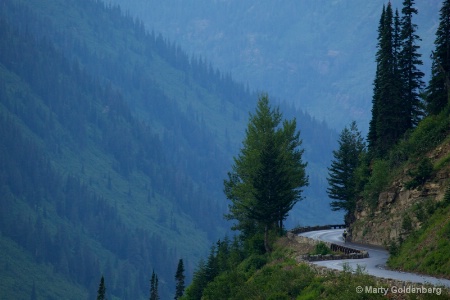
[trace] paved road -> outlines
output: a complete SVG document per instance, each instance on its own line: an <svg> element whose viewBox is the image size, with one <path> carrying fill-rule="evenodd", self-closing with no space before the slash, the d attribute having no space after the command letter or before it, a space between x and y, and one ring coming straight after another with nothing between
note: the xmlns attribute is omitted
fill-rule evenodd
<svg viewBox="0 0 450 300"><path fill-rule="evenodd" d="M367 273L378 277L395 279L404 281L428 283L450 287L450 280L442 279L410 273L387 270L385 267L389 254L387 251L381 248L364 245L349 243L343 243L342 234L344 229L337 229L333 230L327 230L307 232L299 234L302 236L346 246L356 249L369 251L369 258L363 259L352 259L314 262L315 264L334 269L342 270L344 263L348 263L353 269L356 269L357 265L364 266Z"/></svg>

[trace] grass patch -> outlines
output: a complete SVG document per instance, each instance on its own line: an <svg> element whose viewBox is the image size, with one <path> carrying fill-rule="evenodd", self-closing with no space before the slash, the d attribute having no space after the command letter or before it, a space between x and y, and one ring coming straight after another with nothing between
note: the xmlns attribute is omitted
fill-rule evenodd
<svg viewBox="0 0 450 300"><path fill-rule="evenodd" d="M393 268L416 272L424 273L436 276L443 276L450 279L450 207L447 202L436 203L429 219L424 223L420 229L414 232L401 244L399 248L388 260L388 265ZM429 211L430 208L423 209Z"/></svg>

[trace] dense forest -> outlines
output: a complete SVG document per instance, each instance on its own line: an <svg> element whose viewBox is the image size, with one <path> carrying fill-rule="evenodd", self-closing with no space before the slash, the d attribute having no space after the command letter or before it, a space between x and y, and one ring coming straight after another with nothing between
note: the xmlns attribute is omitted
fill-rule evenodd
<svg viewBox="0 0 450 300"><path fill-rule="evenodd" d="M158 275L160 298L171 298L175 291L175 273L179 259L184 258L188 283L199 259L207 253L209 245L227 232L231 227L222 216L228 211L222 187L226 172L239 148L248 114L256 104L257 94L213 67L203 58L196 56L189 57L181 48L160 35L146 30L142 22L127 15L117 6L106 5L99 1L41 1L35 2L6 0L1 2L0 19L0 167L0 242L2 253L0 260L0 298L91 299L95 297L100 279L103 274L108 299L147 299L152 270ZM336 133L304 112L282 103L287 118L296 117L305 150L304 159L308 162L310 187L303 193L308 200L301 206L296 206L287 225L313 222L329 204L324 190L326 166L336 139ZM339 220L338 214L320 222Z"/></svg>

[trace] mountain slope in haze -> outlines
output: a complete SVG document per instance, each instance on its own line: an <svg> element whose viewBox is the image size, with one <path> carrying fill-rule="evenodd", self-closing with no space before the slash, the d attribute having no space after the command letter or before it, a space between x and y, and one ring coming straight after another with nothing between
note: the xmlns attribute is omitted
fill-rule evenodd
<svg viewBox="0 0 450 300"><path fill-rule="evenodd" d="M29 30L35 30L36 34L49 37L72 59L76 59L90 72L120 89L132 112L142 120L149 123L160 134L168 159L173 159L178 168L183 168L195 177L199 190L207 191L208 198L224 200L222 182L231 163L233 155L237 154L243 137L249 112L253 110L257 95L248 91L244 86L233 81L230 75L223 74L202 59L194 57L190 58L176 45L165 40L161 35L151 34L146 37L144 26L139 20L134 21L131 17L121 18L120 8L112 6L108 15L92 5L72 4L73 9L60 11L64 8L58 1L46 0L49 2L36 2L23 4L29 9L36 12L40 20L36 20L36 26L28 25ZM317 222L318 211L328 210L328 198L326 194L326 167L331 159L331 151L336 143L336 133L329 130L326 123L317 121L306 113L298 110L293 105L282 105L281 109L289 118L296 117L304 141L305 157L309 164L310 186L305 194L310 200L301 204L291 216L291 224ZM330 214L330 221L341 218L339 214ZM32 22L36 17L25 17L22 22ZM225 209L224 201L218 202Z"/></svg>
<svg viewBox="0 0 450 300"><path fill-rule="evenodd" d="M189 58L179 47L167 41L161 35L148 34L140 21L124 16L117 7L106 7L99 1L20 1L4 0L0 5L0 141L0 246L2 250L0 261L0 298L29 298L32 294L49 299L93 299L101 276L104 275L109 299L142 299L148 297L149 279L153 269L159 276L161 298L171 298L174 287L173 277L179 257L184 259L188 278L200 257L204 256L210 244L223 236L230 226L221 218L227 207L222 191L222 181L241 142L248 114L252 109L257 96L201 59ZM307 114L284 104L281 109L289 118L296 116L304 140L305 158L310 164L311 187L307 192L307 199L293 211L291 222L334 222L340 215L323 216L328 204L323 187L327 161L336 140L336 133Z"/></svg>
<svg viewBox="0 0 450 300"><path fill-rule="evenodd" d="M375 69L376 37L380 13L383 5L388 1L381 0L366 2L354 0L350 1L250 1L214 1L200 0L194 1L170 0L165 2L141 0L109 0L120 5L126 10L142 19L148 28L161 32L190 52L199 54L211 61L221 69L230 72L236 78L257 89L262 88L307 111L320 120L326 120L332 127L342 129L350 119L355 119L363 130L367 129L371 106L372 83ZM424 62L422 71L429 75L430 63L428 55L431 51L438 19L438 12L442 1L437 0L415 2L420 14L413 20L418 26L418 33L423 40L420 44ZM394 8L402 9L402 0L392 1Z"/></svg>
<svg viewBox="0 0 450 300"><path fill-rule="evenodd" d="M193 260L202 253L209 243L205 231L199 230L196 223L183 207L182 201L175 201L174 188L176 180L170 172L171 164L165 161L158 137L132 117L119 93L107 87L97 84L84 72L69 63L48 44L33 41L33 37L16 34L2 23L2 40L10 51L2 51L1 139L2 201L1 217L2 249L20 248L21 252L6 251L1 276L3 280L2 298L27 298L33 283L39 297L73 299L93 298L100 275L105 274L111 296L140 299L147 289L148 273L151 269L158 270L161 280L170 280L177 257L189 257ZM161 286L161 294L168 296L171 286ZM17 283L22 283L23 289L17 290ZM20 61L13 58L19 52ZM196 196L187 192L188 197Z"/></svg>

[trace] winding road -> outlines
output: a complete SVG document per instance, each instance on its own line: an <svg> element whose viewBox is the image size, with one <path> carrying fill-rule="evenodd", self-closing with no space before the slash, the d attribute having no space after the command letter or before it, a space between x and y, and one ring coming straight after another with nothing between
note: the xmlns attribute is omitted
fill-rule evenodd
<svg viewBox="0 0 450 300"><path fill-rule="evenodd" d="M385 268L389 253L381 247L349 243L344 243L342 237L343 229L335 229L331 230L312 231L299 234L301 236L333 243L346 246L355 249L369 251L369 258L361 259L352 259L338 260L322 261L312 262L315 264L342 271L344 263L347 263L354 271L358 265L365 267L365 271L369 274L377 277L393 279L412 282L429 283L435 285L445 286L450 288L450 280L437 278L424 275L389 270Z"/></svg>

